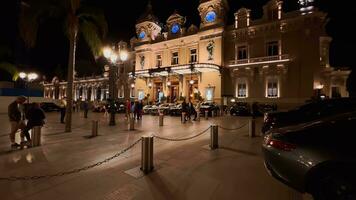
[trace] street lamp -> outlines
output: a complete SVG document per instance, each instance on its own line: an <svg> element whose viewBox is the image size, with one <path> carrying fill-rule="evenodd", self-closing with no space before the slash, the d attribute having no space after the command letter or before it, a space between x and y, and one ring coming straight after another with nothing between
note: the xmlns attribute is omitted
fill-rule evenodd
<svg viewBox="0 0 356 200"><path fill-rule="evenodd" d="M25 81L25 85L27 96L27 101L29 104L29 95L28 84L33 81L37 79L38 78L38 74L32 72L30 73L20 72L19 75L20 78Z"/></svg>
<svg viewBox="0 0 356 200"><path fill-rule="evenodd" d="M110 62L109 66L105 66L105 68L109 67L109 73L105 72L104 75L109 76L109 89L110 109L110 120L109 125L113 127L116 123L115 122L115 115L116 111L115 106L116 108L115 101L116 97L115 93L116 89L115 88L118 70L117 68L117 64L123 64L128 58L128 52L124 49L119 49L118 53L114 48L106 47L103 50L103 54L106 59L110 61Z"/></svg>

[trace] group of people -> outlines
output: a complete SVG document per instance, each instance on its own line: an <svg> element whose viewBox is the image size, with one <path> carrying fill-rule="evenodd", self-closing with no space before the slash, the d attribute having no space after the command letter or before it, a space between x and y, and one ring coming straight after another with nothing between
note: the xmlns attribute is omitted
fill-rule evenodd
<svg viewBox="0 0 356 200"><path fill-rule="evenodd" d="M143 109L143 104L142 100L138 101L132 101L126 100L126 118L128 119L131 113L133 114L133 118L138 120L142 119Z"/></svg>
<svg viewBox="0 0 356 200"><path fill-rule="evenodd" d="M184 100L183 99L182 106L182 113L185 113L184 117L185 118L180 120L184 121L191 120L191 116L194 115L194 117L193 121L197 121L196 120L198 116L198 112L200 111L201 103L202 102L198 101L195 107L193 103L192 103L190 99L189 99L188 103Z"/></svg>
<svg viewBox="0 0 356 200"><path fill-rule="evenodd" d="M8 106L8 115L11 127L10 136L11 148L16 148L24 146L31 147L32 141L29 132L33 127L38 126L43 126L45 122L45 115L44 111L40 107L40 103L32 103L25 106L25 103L27 99L25 96L20 96ZM21 130L21 143L19 144L15 142L15 138L16 134L19 129ZM26 136L26 141L24 140Z"/></svg>
<svg viewBox="0 0 356 200"><path fill-rule="evenodd" d="M73 108L74 113L75 111L79 112L81 108L84 112L84 118L88 118L88 112L90 108L90 106L88 100L86 100L82 102L76 101L74 101L72 106ZM64 97L60 100L59 104L60 108L60 121L61 123L65 123L65 119L67 104L66 97Z"/></svg>

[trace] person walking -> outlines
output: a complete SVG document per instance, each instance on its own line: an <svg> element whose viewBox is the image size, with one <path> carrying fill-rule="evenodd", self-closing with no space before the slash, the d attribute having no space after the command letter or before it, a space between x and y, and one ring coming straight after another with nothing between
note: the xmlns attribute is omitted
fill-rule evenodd
<svg viewBox="0 0 356 200"><path fill-rule="evenodd" d="M182 114L181 116L181 121L184 122L186 121L186 117L188 113L187 114L188 109L187 108L187 104L185 100L185 98L182 103L182 113L184 113L184 119Z"/></svg>
<svg viewBox="0 0 356 200"><path fill-rule="evenodd" d="M64 123L64 122L66 111L67 102L65 97L63 97L60 102L60 122L63 123Z"/></svg>
<svg viewBox="0 0 356 200"><path fill-rule="evenodd" d="M22 131L22 135L26 136L26 143L22 137L21 146L27 145L25 146L30 147L31 147L32 142L31 138L29 134L29 130L36 126L43 126L45 122L45 114L43 110L40 107L39 103L32 103L31 106L26 114L26 117L28 121L26 126Z"/></svg>
<svg viewBox="0 0 356 200"><path fill-rule="evenodd" d="M20 112L19 106L24 104L27 99L25 96L20 96L8 106L8 115L11 127L10 137L11 147L12 148L16 148L21 146L15 142L15 135L18 130L19 129L23 129L25 126L24 121L23 123L22 117L21 110Z"/></svg>
<svg viewBox="0 0 356 200"><path fill-rule="evenodd" d="M200 118L200 114L201 102L202 101L198 100L195 108L195 114L196 112L194 120L198 119L196 118L199 117L198 120Z"/></svg>
<svg viewBox="0 0 356 200"><path fill-rule="evenodd" d="M126 110L125 108L126 114L126 119L129 119L130 116L131 106L130 100L126 100Z"/></svg>
<svg viewBox="0 0 356 200"><path fill-rule="evenodd" d="M138 119L142 119L143 105L143 103L141 99L138 104Z"/></svg>
<svg viewBox="0 0 356 200"><path fill-rule="evenodd" d="M83 103L84 117L84 118L88 118L89 104L88 100L85 100Z"/></svg>

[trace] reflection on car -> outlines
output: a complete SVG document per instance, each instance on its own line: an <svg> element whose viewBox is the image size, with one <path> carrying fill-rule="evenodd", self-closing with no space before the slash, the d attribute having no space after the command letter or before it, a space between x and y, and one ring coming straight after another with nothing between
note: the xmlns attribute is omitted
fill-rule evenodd
<svg viewBox="0 0 356 200"><path fill-rule="evenodd" d="M268 131L263 143L263 151L266 168L272 176L289 186L301 192L307 192L312 194L315 200L339 200L356 199L356 153L355 148L356 134L355 130L356 126L356 112L351 112L330 116L320 119Z"/></svg>
<svg viewBox="0 0 356 200"><path fill-rule="evenodd" d="M295 124L306 122L311 120L315 120L322 117L333 116L331 115L342 113L353 111L356 111L356 99L352 98L339 98L337 99L327 99L308 103L296 108L286 112L269 112L264 115L264 120L263 125L261 130L263 134L264 133L271 129L285 126Z"/></svg>

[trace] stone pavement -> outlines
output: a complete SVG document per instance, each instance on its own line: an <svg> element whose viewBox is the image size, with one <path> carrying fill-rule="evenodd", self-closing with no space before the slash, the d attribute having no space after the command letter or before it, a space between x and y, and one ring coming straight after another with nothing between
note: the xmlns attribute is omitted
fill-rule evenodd
<svg viewBox="0 0 356 200"><path fill-rule="evenodd" d="M82 172L64 176L28 181L0 181L0 200L15 200L19 199L34 200L51 199L82 200L144 199L230 199L253 200L306 200L311 198L305 195L303 196L285 186L269 176L264 168L261 153L261 137L251 138L247 137L248 126L235 131L219 129L219 150L212 151L203 147L209 143L210 131L199 137L187 141L175 142L154 139L154 160L155 170L148 175L136 178L126 172L139 172L138 168L141 157L141 142L130 150L109 162ZM18 151L9 151L9 140L7 135L9 128L6 115L0 115L0 170L0 177L17 176L36 176L68 171L90 165L101 161L119 152L145 135L153 133L164 137L175 138L181 138L194 135L209 127L212 122L227 128L238 127L247 123L249 118L227 116L214 118L207 120L203 119L199 122L180 123L180 117L165 117L164 126L159 128L157 116L144 116L142 121L135 122L136 131L128 131L126 122L123 115L117 115L117 125L113 127L108 126L108 118L101 113L90 113L88 119L84 119L81 113L74 113L73 133L63 133L64 125L59 123L59 113L49 113L48 121L43 129L42 146ZM91 123L92 119L99 120L99 136L94 138L87 137L91 134Z"/></svg>

